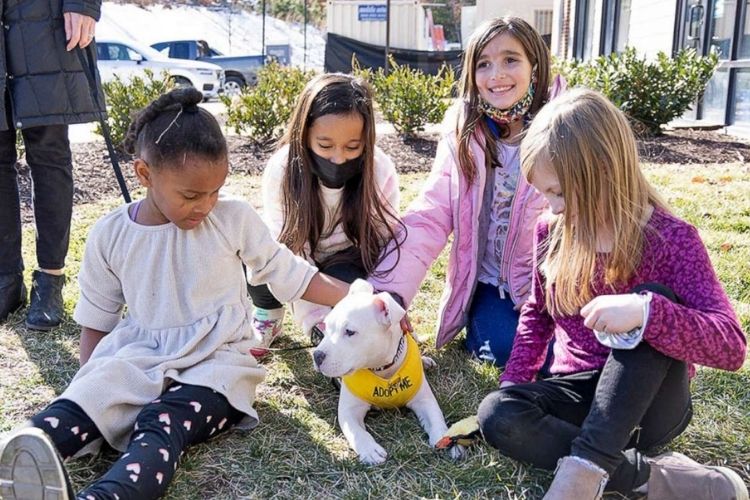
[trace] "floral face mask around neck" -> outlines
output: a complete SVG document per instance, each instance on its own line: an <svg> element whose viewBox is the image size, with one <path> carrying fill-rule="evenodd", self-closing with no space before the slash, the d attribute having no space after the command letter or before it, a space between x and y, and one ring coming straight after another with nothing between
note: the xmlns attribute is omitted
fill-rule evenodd
<svg viewBox="0 0 750 500"><path fill-rule="evenodd" d="M525 95L511 107L507 109L500 109L493 106L479 96L478 110L499 124L504 125L521 120L528 121L530 117L528 113L534 98L537 79L537 66L535 65L532 70L532 75L531 82Z"/></svg>

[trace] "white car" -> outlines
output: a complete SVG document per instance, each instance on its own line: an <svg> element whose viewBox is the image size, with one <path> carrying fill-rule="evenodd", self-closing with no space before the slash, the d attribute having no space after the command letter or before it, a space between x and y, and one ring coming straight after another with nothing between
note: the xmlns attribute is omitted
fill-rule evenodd
<svg viewBox="0 0 750 500"><path fill-rule="evenodd" d="M168 58L148 46L141 45L136 42L110 39L102 39L97 38L96 43L98 63L98 68L103 82L114 80L115 75L126 81L135 76L145 77L145 69L151 70L157 77L166 71L177 85L191 85L202 91L206 99L218 96L222 91L225 77L223 69L214 64L197 61L190 61Z"/></svg>

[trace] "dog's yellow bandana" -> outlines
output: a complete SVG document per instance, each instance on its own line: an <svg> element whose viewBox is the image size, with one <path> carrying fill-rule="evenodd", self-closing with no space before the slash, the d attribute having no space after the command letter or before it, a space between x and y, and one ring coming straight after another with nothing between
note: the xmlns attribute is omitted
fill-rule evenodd
<svg viewBox="0 0 750 500"><path fill-rule="evenodd" d="M407 351L403 364L395 374L388 379L381 378L369 369L361 369L349 375L342 377L342 381L353 394L373 405L382 408L396 408L405 406L416 394L421 386L424 376L422 361L418 345L411 335L405 334L407 346Z"/></svg>

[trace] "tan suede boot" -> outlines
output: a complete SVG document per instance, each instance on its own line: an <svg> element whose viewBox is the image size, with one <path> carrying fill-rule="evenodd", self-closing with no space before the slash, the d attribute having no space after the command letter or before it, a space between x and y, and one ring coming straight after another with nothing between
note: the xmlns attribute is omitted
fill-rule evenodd
<svg viewBox="0 0 750 500"><path fill-rule="evenodd" d="M738 474L729 468L703 465L682 454L671 452L647 459L651 468L648 484L647 500L675 500L680 499L703 500L748 500L748 489Z"/></svg>
<svg viewBox="0 0 750 500"><path fill-rule="evenodd" d="M602 496L606 484L609 478L607 473L599 466L587 460L572 456L567 456L559 460L553 481L542 500L599 500Z"/></svg>

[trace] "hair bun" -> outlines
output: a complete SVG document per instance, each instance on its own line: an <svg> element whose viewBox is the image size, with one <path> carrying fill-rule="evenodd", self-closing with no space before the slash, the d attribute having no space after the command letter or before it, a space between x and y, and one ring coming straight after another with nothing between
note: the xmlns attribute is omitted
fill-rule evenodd
<svg viewBox="0 0 750 500"><path fill-rule="evenodd" d="M194 87L190 86L188 87L180 87L173 90L170 93L174 102L178 103L186 107L196 105L202 102L203 98L203 94Z"/></svg>

